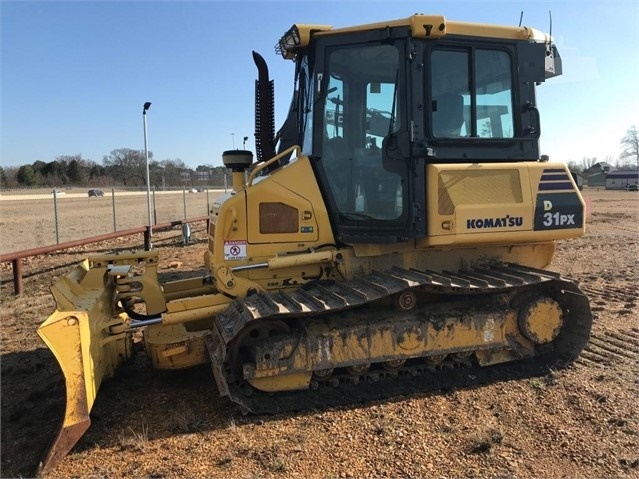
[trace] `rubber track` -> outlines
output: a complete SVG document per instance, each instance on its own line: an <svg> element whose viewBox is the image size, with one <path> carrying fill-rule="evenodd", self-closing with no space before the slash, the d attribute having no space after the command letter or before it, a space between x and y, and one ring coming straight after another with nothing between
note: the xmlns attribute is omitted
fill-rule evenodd
<svg viewBox="0 0 639 479"><path fill-rule="evenodd" d="M243 384L228 383L231 399L246 410L256 413L273 413L354 403L415 392L424 392L492 381L492 376L499 370L498 376L547 372L549 367L561 367L575 360L588 341L592 320L589 302L574 282L563 278L557 273L513 264L501 264L483 268L451 272L420 271L395 267L385 271L379 271L344 282L317 282L291 292L257 293L234 301L217 319L218 330L224 344L212 339L206 343L213 362L227 355L222 351L248 322L255 320L295 318L338 313L414 288L417 292L447 295L492 295L496 293L511 293L520 288L539 287L556 299L567 313L561 335L552 343L553 347L538 347L543 360L529 360L482 368L460 363L449 363L435 367L422 364L410 364L398 371L374 370L360 377L344 375L336 377L331 381L312 384L322 391L311 390L271 393L254 390L250 396L244 394Z"/></svg>
<svg viewBox="0 0 639 479"><path fill-rule="evenodd" d="M513 288L560 279L560 274L516 265L510 264L461 272L436 272L428 270L420 271L395 267L385 272L375 271L368 275L358 277L351 281L315 283L291 292L280 291L272 293L258 292L244 298L235 299L225 311L217 316L218 327L224 341L228 344L250 320L270 318L283 318L291 316L324 314L359 307L367 303L416 287L443 294L483 294L505 291Z"/></svg>

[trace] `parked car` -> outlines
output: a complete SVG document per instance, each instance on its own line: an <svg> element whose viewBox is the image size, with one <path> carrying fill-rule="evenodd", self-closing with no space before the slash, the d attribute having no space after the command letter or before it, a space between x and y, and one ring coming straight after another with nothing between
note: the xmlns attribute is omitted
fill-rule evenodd
<svg viewBox="0 0 639 479"><path fill-rule="evenodd" d="M629 184L627 185L626 186L626 190L629 191L639 191L639 185L637 184Z"/></svg>
<svg viewBox="0 0 639 479"><path fill-rule="evenodd" d="M104 196L104 192L102 190L98 189L91 189L89 190L88 191L88 196L91 197L102 197Z"/></svg>
<svg viewBox="0 0 639 479"><path fill-rule="evenodd" d="M65 192L59 189L53 189L51 192L51 194L57 195L61 195L65 194Z"/></svg>
<svg viewBox="0 0 639 479"><path fill-rule="evenodd" d="M195 188L191 188L186 191L189 193L196 193L199 191Z"/></svg>

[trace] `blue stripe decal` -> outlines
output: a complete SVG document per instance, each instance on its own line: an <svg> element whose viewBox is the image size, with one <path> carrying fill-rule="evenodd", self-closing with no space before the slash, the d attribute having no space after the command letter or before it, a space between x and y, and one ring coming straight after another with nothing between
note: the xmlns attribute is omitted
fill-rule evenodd
<svg viewBox="0 0 639 479"><path fill-rule="evenodd" d="M557 183L553 183L547 182L549 183L540 183L539 188L539 190L543 190L547 191L552 190L570 190L574 189L572 183L566 182Z"/></svg>
<svg viewBox="0 0 639 479"><path fill-rule="evenodd" d="M565 173L565 170L561 168L547 168L543 170L543 173Z"/></svg>

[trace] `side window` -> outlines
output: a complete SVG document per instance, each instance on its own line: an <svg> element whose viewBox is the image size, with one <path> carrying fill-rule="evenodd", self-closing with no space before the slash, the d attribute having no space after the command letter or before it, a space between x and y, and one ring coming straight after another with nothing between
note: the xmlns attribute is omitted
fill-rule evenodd
<svg viewBox="0 0 639 479"><path fill-rule="evenodd" d="M511 56L506 52L498 50L478 49L466 50L437 50L432 53L430 77L432 102L431 109L432 113L431 124L433 135L440 138L476 137L485 138L514 138ZM473 65L473 76L468 68Z"/></svg>
<svg viewBox="0 0 639 479"><path fill-rule="evenodd" d="M394 83L382 83L376 82L367 84L365 101L366 111L366 138L367 146L374 149L381 148L383 138L392 132L396 132L399 126L397 120L398 116L397 111L397 90Z"/></svg>
<svg viewBox="0 0 639 479"><path fill-rule="evenodd" d="M513 129L512 86L510 57L505 51L483 50L478 49L475 55L475 63L477 111L476 128L477 136L485 138L512 138L514 134Z"/></svg>
<svg viewBox="0 0 639 479"><path fill-rule="evenodd" d="M392 161L384 161L382 147L383 139L400 128L399 100L402 90L399 85L400 57L398 49L394 45L382 44L363 44L331 49L327 55L326 90L323 115L324 125L321 164L325 174L328 188L343 221L348 223L397 220L404 214L403 165Z"/></svg>
<svg viewBox="0 0 639 479"><path fill-rule="evenodd" d="M469 136L471 128L467 128L470 109L470 93L469 84L470 80L469 67L469 54L464 51L442 51L433 52L431 60L432 108L432 131L436 137L452 137Z"/></svg>

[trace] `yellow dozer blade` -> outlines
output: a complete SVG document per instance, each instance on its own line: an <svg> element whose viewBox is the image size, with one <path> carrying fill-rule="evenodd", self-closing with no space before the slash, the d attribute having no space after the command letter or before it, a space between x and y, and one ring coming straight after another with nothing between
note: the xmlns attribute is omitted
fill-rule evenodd
<svg viewBox="0 0 639 479"><path fill-rule="evenodd" d="M115 282L110 270L105 267L89 269L89 261L85 261L66 276L57 281L51 288L58 309L39 327L38 333L57 359L65 379L66 387L66 410L62 426L47 456L39 465L38 475L54 468L74 446L90 425L89 414L103 379L112 376L117 366L130 357L132 352L130 336L127 332L126 316L114 310Z"/></svg>

